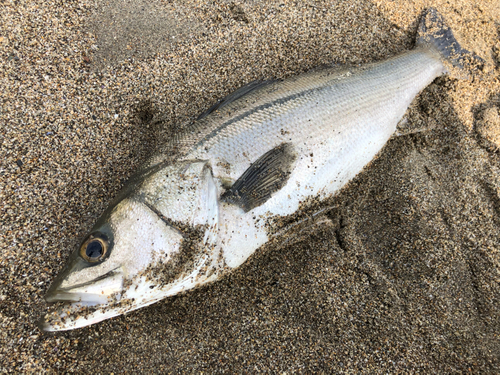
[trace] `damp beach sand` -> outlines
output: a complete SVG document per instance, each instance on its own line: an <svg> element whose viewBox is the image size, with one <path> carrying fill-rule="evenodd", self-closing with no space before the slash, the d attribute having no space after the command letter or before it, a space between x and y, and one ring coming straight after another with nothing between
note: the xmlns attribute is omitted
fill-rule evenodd
<svg viewBox="0 0 500 375"><path fill-rule="evenodd" d="M70 2L6 0L0 3L0 220L0 372L70 372L93 373L153 372L304 373L496 373L500 371L500 18L497 1L347 1L163 1L123 0ZM257 79L285 78L329 63L355 65L381 60L412 48L420 13L432 5L446 18L463 47L486 59L485 68L464 79L441 77L425 89L409 108L398 137L393 137L373 162L332 201L319 221L259 251L236 272L216 283L90 327L61 333L42 333L36 324L47 308L42 297L66 259L137 166L145 159L154 145L238 87ZM162 130L149 125L152 117L162 114Z"/></svg>

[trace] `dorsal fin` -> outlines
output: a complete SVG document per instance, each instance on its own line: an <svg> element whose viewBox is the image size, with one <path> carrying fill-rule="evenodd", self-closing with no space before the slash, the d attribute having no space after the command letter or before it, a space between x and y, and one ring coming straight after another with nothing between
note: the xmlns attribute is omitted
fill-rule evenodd
<svg viewBox="0 0 500 375"><path fill-rule="evenodd" d="M221 197L222 201L240 206L246 212L265 203L271 196L275 192L281 189L288 179L292 169L296 156L290 143L284 143L274 148L267 152L254 162L231 187Z"/></svg>
<svg viewBox="0 0 500 375"><path fill-rule="evenodd" d="M231 103L257 89L265 86L276 81L274 80L256 80L245 85L241 87L229 95L224 99L220 100L208 109L198 116L197 121L207 116L211 113L218 109L222 108L227 105Z"/></svg>

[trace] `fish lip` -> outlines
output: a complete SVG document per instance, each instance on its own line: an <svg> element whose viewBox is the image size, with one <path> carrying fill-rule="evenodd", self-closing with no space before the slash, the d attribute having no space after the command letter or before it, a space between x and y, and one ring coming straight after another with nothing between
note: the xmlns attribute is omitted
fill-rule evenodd
<svg viewBox="0 0 500 375"><path fill-rule="evenodd" d="M78 302L86 302L89 306L96 305L102 303L101 299L98 294L86 293L86 297L82 298L80 294L76 293L68 292L57 292L57 291L49 295L45 295L45 302L52 304L60 302L67 304Z"/></svg>
<svg viewBox="0 0 500 375"><path fill-rule="evenodd" d="M90 281L63 288L59 282L51 285L44 297L46 302L51 304L59 302L63 302L64 304L77 303L82 303L88 306L95 306L95 305L107 303L109 298L123 291L123 286L124 276L122 272L116 271L121 267L116 267L116 268ZM107 287L101 290L101 293L98 293L100 285ZM87 286L89 290L85 290ZM109 283L108 286L104 284Z"/></svg>

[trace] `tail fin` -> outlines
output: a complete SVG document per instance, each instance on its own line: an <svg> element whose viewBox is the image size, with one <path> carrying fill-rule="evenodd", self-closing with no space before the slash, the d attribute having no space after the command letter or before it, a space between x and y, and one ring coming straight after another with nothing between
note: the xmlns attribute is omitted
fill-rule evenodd
<svg viewBox="0 0 500 375"><path fill-rule="evenodd" d="M423 14L420 23L416 42L418 46L423 46L432 48L438 52L443 60L447 61L457 68L462 69L466 68L471 70L480 69L484 66L485 61L475 54L463 49L455 38L452 31L446 24L442 15L438 13L436 9L432 8L428 8Z"/></svg>

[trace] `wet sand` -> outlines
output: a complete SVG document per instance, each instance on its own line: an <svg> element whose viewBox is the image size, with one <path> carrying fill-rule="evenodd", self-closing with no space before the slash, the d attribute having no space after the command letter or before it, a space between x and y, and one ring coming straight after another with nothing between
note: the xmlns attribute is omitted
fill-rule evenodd
<svg viewBox="0 0 500 375"><path fill-rule="evenodd" d="M495 373L500 371L500 215L500 16L497 1L410 1L403 4L390 1L315 2L267 1L230 2L113 0L106 2L5 1L1 3L0 42L0 126L0 372L63 372L102 373L169 372L392 373ZM163 115L162 137L177 129L233 90L256 79L283 78L327 64L362 64L383 59L412 47L421 10L434 6L445 16L463 46L487 60L484 69L467 78L441 77L429 86L413 101L397 136L390 140L379 156L332 201L324 204L329 208L315 225L283 236L283 240L262 249L239 269L219 282L84 329L59 333L42 333L36 325L46 308L43 295L69 255L126 180L161 138L148 122L154 116Z"/></svg>

